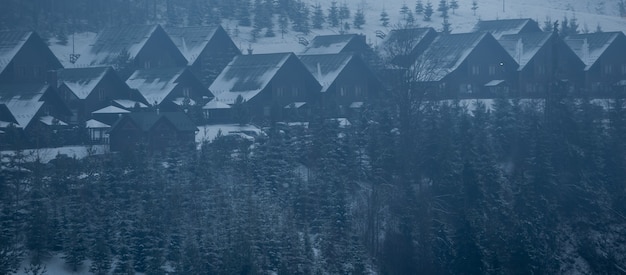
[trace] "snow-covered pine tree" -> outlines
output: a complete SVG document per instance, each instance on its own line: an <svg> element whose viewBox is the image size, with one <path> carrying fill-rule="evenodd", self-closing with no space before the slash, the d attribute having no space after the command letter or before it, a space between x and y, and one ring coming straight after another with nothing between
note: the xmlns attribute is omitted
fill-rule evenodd
<svg viewBox="0 0 626 275"><path fill-rule="evenodd" d="M415 13L418 14L418 15L423 13L424 12L424 8L423 1L421 0L417 0L415 8Z"/></svg>
<svg viewBox="0 0 626 275"><path fill-rule="evenodd" d="M547 15L544 21L543 20L543 25L542 30L545 32L552 32L553 30L553 23L550 17L548 16Z"/></svg>
<svg viewBox="0 0 626 275"><path fill-rule="evenodd" d="M309 21L310 15L309 5L299 0L296 4L296 16L292 19L293 21L292 29L295 31L300 32L304 34L310 33L310 25Z"/></svg>
<svg viewBox="0 0 626 275"><path fill-rule="evenodd" d="M336 1L332 1L331 4L331 6L328 11L328 22L330 23L331 27L338 27L340 22L339 13L339 8L337 7L337 3Z"/></svg>
<svg viewBox="0 0 626 275"><path fill-rule="evenodd" d="M455 10L459 8L459 5L458 0L451 0L449 6L451 10L452 8L452 14L455 14Z"/></svg>
<svg viewBox="0 0 626 275"><path fill-rule="evenodd" d="M358 8L354 18L353 26L357 29L361 29L362 26L366 23L365 20L365 16L362 8L359 9Z"/></svg>
<svg viewBox="0 0 626 275"><path fill-rule="evenodd" d="M443 19L442 28L442 33L445 34L450 34L451 30L451 24L448 19L449 18L445 18Z"/></svg>
<svg viewBox="0 0 626 275"><path fill-rule="evenodd" d="M473 15L476 16L476 11L478 8L478 4L477 0L472 0L472 4L471 9L473 11Z"/></svg>
<svg viewBox="0 0 626 275"><path fill-rule="evenodd" d="M342 20L342 22L350 18L351 17L351 13L349 8L346 2L345 2L340 5L338 15L341 22Z"/></svg>
<svg viewBox="0 0 626 275"><path fill-rule="evenodd" d="M243 26L248 27L252 25L251 16L250 12L251 8L250 4L251 4L250 0L243 0L241 4L237 6L237 18L239 26Z"/></svg>
<svg viewBox="0 0 626 275"><path fill-rule="evenodd" d="M437 11L441 12L440 16L444 18L447 18L448 14L449 6L447 2L447 0L440 0L438 6Z"/></svg>
<svg viewBox="0 0 626 275"><path fill-rule="evenodd" d="M285 34L288 32L289 22L288 16L286 12L287 11L281 11L278 18L278 26L281 34L281 38L284 38L284 34Z"/></svg>
<svg viewBox="0 0 626 275"><path fill-rule="evenodd" d="M385 9L383 9L380 14L380 18L379 21L380 21L382 26L384 27L388 27L389 25L389 20L390 22L389 16Z"/></svg>
<svg viewBox="0 0 626 275"><path fill-rule="evenodd" d="M426 4L423 14L424 12L424 21L431 21L431 17L434 12L432 3L428 0L426 3Z"/></svg>
<svg viewBox="0 0 626 275"><path fill-rule="evenodd" d="M322 29L325 22L325 18L323 10L321 4L318 3L313 6L314 12L313 10L312 23L312 27L315 29Z"/></svg>
<svg viewBox="0 0 626 275"><path fill-rule="evenodd" d="M406 21L407 19L408 14L411 12L405 2L401 7L400 12L400 14L403 20Z"/></svg>

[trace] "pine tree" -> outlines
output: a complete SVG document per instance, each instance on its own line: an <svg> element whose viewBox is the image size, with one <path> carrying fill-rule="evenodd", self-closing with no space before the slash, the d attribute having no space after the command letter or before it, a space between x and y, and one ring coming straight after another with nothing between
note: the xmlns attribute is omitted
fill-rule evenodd
<svg viewBox="0 0 626 275"><path fill-rule="evenodd" d="M473 12L473 15L476 16L476 11L478 8L478 4L477 0L472 0L472 4L471 8Z"/></svg>
<svg viewBox="0 0 626 275"><path fill-rule="evenodd" d="M440 0L437 10L437 11L441 12L441 17L446 18L448 17L448 13L449 7L447 1L448 0Z"/></svg>
<svg viewBox="0 0 626 275"><path fill-rule="evenodd" d="M618 9L621 17L626 17L626 4L625 0L619 0L618 5Z"/></svg>
<svg viewBox="0 0 626 275"><path fill-rule="evenodd" d="M418 15L423 13L424 11L424 6L422 0L417 0L415 8L415 13L418 14Z"/></svg>
<svg viewBox="0 0 626 275"><path fill-rule="evenodd" d="M309 6L301 1L297 1L299 2L296 2L296 13L293 19L292 30L306 34L310 33L310 26L309 21L310 13Z"/></svg>
<svg viewBox="0 0 626 275"><path fill-rule="evenodd" d="M553 30L553 23L550 17L546 16L546 19L544 20L542 30L545 32L552 32Z"/></svg>
<svg viewBox="0 0 626 275"><path fill-rule="evenodd" d="M332 28L333 27L338 27L339 25L340 20L339 15L339 8L337 7L337 3L336 1L332 1L331 4L331 6L328 11L328 20Z"/></svg>
<svg viewBox="0 0 626 275"><path fill-rule="evenodd" d="M288 31L289 20L287 15L285 11L281 12L278 19L279 29L281 33L281 38L284 38L284 33L285 35Z"/></svg>
<svg viewBox="0 0 626 275"><path fill-rule="evenodd" d="M362 9L357 9L357 11L354 18L353 26L357 29L361 29L362 25L363 25L366 23L364 13Z"/></svg>
<svg viewBox="0 0 626 275"><path fill-rule="evenodd" d="M339 8L338 15L341 22L342 22L350 18L351 17L351 13L349 7L348 7L346 2L345 2L341 4Z"/></svg>
<svg viewBox="0 0 626 275"><path fill-rule="evenodd" d="M384 27L388 27L389 25L389 21L390 21L388 13L383 9L383 10L380 15L380 21L382 26Z"/></svg>
<svg viewBox="0 0 626 275"><path fill-rule="evenodd" d="M444 18L442 25L442 33L446 34L450 34L451 30L451 24L448 20L448 18Z"/></svg>
<svg viewBox="0 0 626 275"><path fill-rule="evenodd" d="M401 8L400 10L400 14L402 17L402 19L406 21L406 18L410 12L410 10L406 4L407 3L404 3Z"/></svg>
<svg viewBox="0 0 626 275"><path fill-rule="evenodd" d="M424 12L424 21L431 21L431 17L434 12L432 3L428 0L425 7Z"/></svg>
<svg viewBox="0 0 626 275"><path fill-rule="evenodd" d="M455 10L459 8L458 0L451 0L450 3L450 9L452 9L453 14L455 14Z"/></svg>
<svg viewBox="0 0 626 275"><path fill-rule="evenodd" d="M312 27L315 29L322 29L325 22L325 18L321 4L317 3L318 4L314 5L314 10L312 18Z"/></svg>
<svg viewBox="0 0 626 275"><path fill-rule="evenodd" d="M251 2L249 0L245 0L237 6L237 15L238 25L247 27L252 26L251 16L250 11L250 4Z"/></svg>

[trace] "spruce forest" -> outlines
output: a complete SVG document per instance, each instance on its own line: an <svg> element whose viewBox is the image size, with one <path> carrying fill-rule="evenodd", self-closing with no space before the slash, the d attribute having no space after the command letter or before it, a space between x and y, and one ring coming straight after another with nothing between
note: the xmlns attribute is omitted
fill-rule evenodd
<svg viewBox="0 0 626 275"><path fill-rule="evenodd" d="M367 106L349 126L320 116L309 121L306 127L274 123L253 141L226 135L202 144L199 150L174 150L163 152L136 151L89 156L81 160L62 155L48 163L26 162L25 152L3 157L0 172L0 273L46 274L46 265L53 256L61 256L68 272L86 270L94 274L538 274L625 274L626 270L626 107L623 95L604 99L574 97L555 81L549 97L532 99L497 98L492 100L425 100L421 89L409 88L411 81L399 81L382 101ZM157 23L182 26L216 24L224 20L238 20L242 26L254 26L263 12L283 18L304 33L309 27L308 9L316 10L299 0L257 1L237 0L193 0L37 1L3 0L0 15L0 29L28 28L50 36L64 37L71 32L94 31L109 25ZM266 31L275 27L265 21L260 27ZM334 24L332 19L319 25Z"/></svg>

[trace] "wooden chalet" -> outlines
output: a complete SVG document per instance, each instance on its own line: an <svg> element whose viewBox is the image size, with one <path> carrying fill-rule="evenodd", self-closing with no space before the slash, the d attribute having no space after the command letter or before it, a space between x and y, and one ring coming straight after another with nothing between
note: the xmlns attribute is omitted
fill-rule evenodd
<svg viewBox="0 0 626 275"><path fill-rule="evenodd" d="M432 98L462 98L491 97L508 92L510 87L515 87L515 81L518 65L515 61L490 33L465 33L455 34L439 35L417 59L414 72L409 81L417 83L423 93Z"/></svg>
<svg viewBox="0 0 626 275"><path fill-rule="evenodd" d="M575 52L585 65L584 70L584 92L592 94L602 95L606 95L614 91L624 91L624 84L626 84L626 54L624 54L626 47L626 37L623 32L602 32L600 33L578 34L565 37L564 39L568 46Z"/></svg>
<svg viewBox="0 0 626 275"><path fill-rule="evenodd" d="M145 107L147 103L141 94L135 90L131 90L128 86L111 67L90 67L86 68L71 68L60 70L58 74L59 91L62 97L72 111L73 115L69 121L72 124L82 124L91 118L91 113L97 110L110 105L115 101L120 102L131 108L136 105Z"/></svg>
<svg viewBox="0 0 626 275"><path fill-rule="evenodd" d="M113 66L120 72L123 78L127 77L133 71L139 69L162 68L166 67L187 66L187 61L167 34L160 25L134 25L136 26L112 27L103 29L97 36L92 45L82 52L75 64L78 67Z"/></svg>
<svg viewBox="0 0 626 275"><path fill-rule="evenodd" d="M583 72L585 65L578 57L555 32L533 32L520 34L503 35L498 41L516 61L519 65L518 72L518 84L517 91L520 96L545 96L554 81L566 81L570 83L572 89L580 88L583 84Z"/></svg>
<svg viewBox="0 0 626 275"><path fill-rule="evenodd" d="M487 20L482 20L478 21L474 27L472 32L486 32L490 33L497 39L504 35L530 33L543 32L536 21L532 19L526 18L521 18L519 19L509 19Z"/></svg>
<svg viewBox="0 0 626 275"><path fill-rule="evenodd" d="M137 70L128 78L126 82L129 87L140 92L147 102L153 106L158 108L162 111L183 111L194 106L201 106L215 97L195 76L188 67L174 67L172 68L161 68Z"/></svg>
<svg viewBox="0 0 626 275"><path fill-rule="evenodd" d="M290 118L283 116L285 106L303 107L308 103L317 101L321 87L317 80L293 53L278 53L272 54L241 55L236 57L222 72L210 87L211 92L215 93L216 101L231 105L234 117L238 117L241 122L253 121L259 123L263 123Z"/></svg>
<svg viewBox="0 0 626 275"><path fill-rule="evenodd" d="M310 72L318 81L322 86L319 104L324 113L333 117L341 117L349 115L354 111L361 108L364 103L368 103L377 98L383 90L383 86L376 76L359 56L351 53L340 53L338 54L312 55L305 55L299 56L300 59Z"/></svg>
<svg viewBox="0 0 626 275"><path fill-rule="evenodd" d="M407 67L413 65L416 59L430 44L437 36L438 34L434 29L429 27L430 28L417 28L392 30L385 38L379 49L380 54L391 64L402 67Z"/></svg>
<svg viewBox="0 0 626 275"><path fill-rule="evenodd" d="M186 114L179 112L140 112L138 113L130 113L123 116L112 126L109 132L110 146L110 151L132 151L144 148L151 151L160 151L174 149L178 149L187 150L195 148L195 134L199 130Z"/></svg>
<svg viewBox="0 0 626 275"><path fill-rule="evenodd" d="M212 83L219 74L234 57L242 53L227 33L220 25L213 27L204 26L175 28L165 28L167 32L180 51L186 58L191 69L198 77L203 84L207 87Z"/></svg>
<svg viewBox="0 0 626 275"><path fill-rule="evenodd" d="M73 137L71 129L66 121L70 117L71 113L69 109L51 86L43 84L9 84L7 85L0 85L0 107L0 127L1 131L14 133L10 136L7 136L11 145L18 147L42 147L54 145L61 145Z"/></svg>
<svg viewBox="0 0 626 275"><path fill-rule="evenodd" d="M0 31L0 83L5 84L30 83L45 83L47 71L61 69L62 65L46 44L35 32L29 31Z"/></svg>

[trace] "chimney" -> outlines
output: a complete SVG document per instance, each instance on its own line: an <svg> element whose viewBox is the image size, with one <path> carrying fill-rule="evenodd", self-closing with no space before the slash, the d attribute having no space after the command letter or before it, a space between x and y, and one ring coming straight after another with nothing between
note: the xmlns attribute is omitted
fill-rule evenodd
<svg viewBox="0 0 626 275"><path fill-rule="evenodd" d="M323 79L322 78L322 75L321 66L319 62L317 64L317 75L319 80Z"/></svg>
<svg viewBox="0 0 626 275"><path fill-rule="evenodd" d="M46 72L46 84L50 85L53 88L58 88L58 72L55 70L50 70Z"/></svg>

